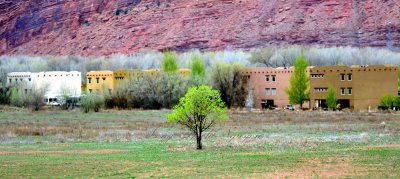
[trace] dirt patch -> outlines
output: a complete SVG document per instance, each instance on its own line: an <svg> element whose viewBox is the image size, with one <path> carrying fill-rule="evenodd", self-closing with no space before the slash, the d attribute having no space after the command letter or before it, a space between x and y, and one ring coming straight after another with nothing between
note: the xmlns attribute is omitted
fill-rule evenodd
<svg viewBox="0 0 400 179"><path fill-rule="evenodd" d="M99 150L77 150L57 151L42 151L36 150L16 151L0 151L0 155L36 155L38 154L45 155L85 155L104 154L121 153L125 152L125 150L117 149L101 149Z"/></svg>
<svg viewBox="0 0 400 179"><path fill-rule="evenodd" d="M294 171L279 171L270 173L262 174L264 178L316 178L314 177L321 178L338 178L348 176L359 176L368 171L363 168L352 165L352 159L348 158L330 158L323 160L316 158L313 159L306 160L300 162L297 167L292 170ZM257 174L253 175L255 176L249 176L251 177L258 178Z"/></svg>

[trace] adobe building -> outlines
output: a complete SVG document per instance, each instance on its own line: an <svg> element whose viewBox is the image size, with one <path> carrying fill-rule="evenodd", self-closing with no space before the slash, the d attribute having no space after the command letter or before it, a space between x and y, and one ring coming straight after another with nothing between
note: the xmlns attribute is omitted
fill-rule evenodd
<svg viewBox="0 0 400 179"><path fill-rule="evenodd" d="M380 101L380 98L386 94L397 96L398 91L397 88L397 67L385 65L372 65L368 66L353 66L349 67L345 66L318 66L310 68L310 107L313 108L326 107L325 102L327 95L328 88L332 85L341 108L349 108L357 110L362 110L377 109Z"/></svg>
<svg viewBox="0 0 400 179"><path fill-rule="evenodd" d="M23 95L29 94L32 90L41 88L42 87L47 86L47 91L45 94L45 99L56 99L60 98L64 93L68 93L72 97L79 97L82 91L81 88L81 73L76 71L67 72L61 71L52 71L48 72L41 72L37 73L25 72L13 72L7 74L7 86L12 87L16 87ZM50 102L47 100L45 100L45 102Z"/></svg>
<svg viewBox="0 0 400 179"><path fill-rule="evenodd" d="M274 106L276 107L283 108L290 104L289 101L288 96L284 90L290 86L290 77L293 72L294 68L286 68L282 67L278 68L266 67L250 67L244 69L244 74L249 80L249 92L253 97L253 102L254 108L266 108Z"/></svg>
<svg viewBox="0 0 400 179"><path fill-rule="evenodd" d="M99 94L106 94L110 95L113 93L114 89L114 73L111 71L91 71L87 73L87 81L86 85L87 93L90 94L94 93L94 94L98 93Z"/></svg>

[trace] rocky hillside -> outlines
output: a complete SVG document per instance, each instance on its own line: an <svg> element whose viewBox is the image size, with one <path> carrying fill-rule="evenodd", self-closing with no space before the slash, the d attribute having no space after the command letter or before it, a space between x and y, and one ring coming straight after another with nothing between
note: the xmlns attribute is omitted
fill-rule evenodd
<svg viewBox="0 0 400 179"><path fill-rule="evenodd" d="M205 50L214 50L261 47L270 44L312 44L395 47L400 45L400 0L394 0L220 0L0 0L0 54L44 54L63 55L67 54L88 55L108 55L114 53L129 53L143 49L151 49L162 50L168 48L173 50L182 51L194 48Z"/></svg>

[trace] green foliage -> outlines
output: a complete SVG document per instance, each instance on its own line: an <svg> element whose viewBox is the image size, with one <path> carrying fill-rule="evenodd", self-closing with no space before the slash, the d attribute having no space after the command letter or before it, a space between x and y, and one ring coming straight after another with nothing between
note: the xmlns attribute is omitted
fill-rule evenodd
<svg viewBox="0 0 400 179"><path fill-rule="evenodd" d="M80 103L81 109L86 113L87 113L91 110L94 110L95 112L99 112L101 107L103 107L105 103L105 97L99 94L89 94L87 95L82 97Z"/></svg>
<svg viewBox="0 0 400 179"><path fill-rule="evenodd" d="M18 92L17 88L15 87L13 87L11 91L11 95L10 100L11 105L18 107L22 107L23 105L23 101Z"/></svg>
<svg viewBox="0 0 400 179"><path fill-rule="evenodd" d="M178 72L178 66L176 62L176 53L171 51L166 51L168 52L165 52L162 62L162 64L161 68L163 72L170 73L174 73Z"/></svg>
<svg viewBox="0 0 400 179"><path fill-rule="evenodd" d="M395 104L395 101L398 101L395 99L397 98L389 94L387 94L381 97L379 107L382 109L392 109Z"/></svg>
<svg viewBox="0 0 400 179"><path fill-rule="evenodd" d="M400 70L398 69L397 68L398 76L398 89L400 92ZM399 69L400 67L400 66L398 67Z"/></svg>
<svg viewBox="0 0 400 179"><path fill-rule="evenodd" d="M197 149L202 149L202 145L201 141L202 137L202 133L207 130L214 125L217 120L228 120L227 110L224 103L221 99L219 91L211 89L212 87L204 85L200 86L196 86L189 88L185 96L181 98L178 105L173 108L173 112L167 115L167 121L170 122L178 123L187 127L195 135L197 142Z"/></svg>
<svg viewBox="0 0 400 179"><path fill-rule="evenodd" d="M193 55L192 57L191 70L191 84L196 85L200 85L205 83L206 71L205 66L201 58L197 55Z"/></svg>
<svg viewBox="0 0 400 179"><path fill-rule="evenodd" d="M333 87L329 87L328 90L327 98L326 99L325 103L328 107L331 110L335 109L337 104L337 98L335 96L335 91Z"/></svg>
<svg viewBox="0 0 400 179"><path fill-rule="evenodd" d="M294 66L294 72L291 76L290 81L290 87L285 90L289 97L290 102L293 104L298 104L302 107L305 101L309 100L309 88L308 90L309 78L307 74L306 75L306 70L308 66L308 63L305 58L304 55L299 55L296 59Z"/></svg>
<svg viewBox="0 0 400 179"><path fill-rule="evenodd" d="M211 72L213 87L221 92L221 97L223 101L227 104L228 108L233 107L243 107L246 98L248 93L248 80L244 77L243 70L244 66L239 63L226 63L217 62L219 63L214 63L211 69Z"/></svg>

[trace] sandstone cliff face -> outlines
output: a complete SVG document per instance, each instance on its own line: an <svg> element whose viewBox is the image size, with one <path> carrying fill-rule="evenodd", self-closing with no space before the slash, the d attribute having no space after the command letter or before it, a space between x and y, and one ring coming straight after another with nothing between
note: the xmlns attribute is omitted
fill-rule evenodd
<svg viewBox="0 0 400 179"><path fill-rule="evenodd" d="M84 55L108 55L114 53L129 53L145 49L163 50L167 48L179 51L183 51L195 48L203 50L214 50L261 47L270 44L315 44L365 46L384 46L391 47L400 46L400 0L245 0L93 0L0 0L0 54L21 54Z"/></svg>

